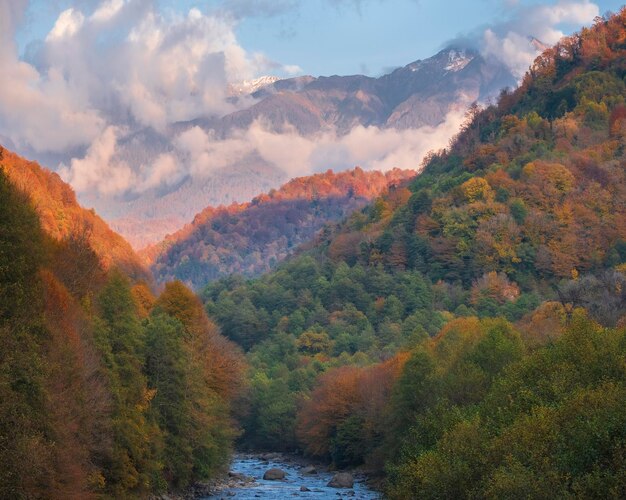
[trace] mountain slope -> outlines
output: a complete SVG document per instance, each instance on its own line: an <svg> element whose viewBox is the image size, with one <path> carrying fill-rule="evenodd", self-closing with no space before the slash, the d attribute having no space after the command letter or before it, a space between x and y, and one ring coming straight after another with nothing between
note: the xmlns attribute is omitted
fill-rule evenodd
<svg viewBox="0 0 626 500"><path fill-rule="evenodd" d="M237 347L222 337L214 324L208 319L198 298L180 282L168 284L157 299L144 283L135 285L118 269L102 270L101 260L84 239L68 235L58 219L67 213L71 221L85 221L72 199L72 192L55 177L7 153L0 163L0 234L0 450L0 498L147 498L170 489L180 491L192 483L213 478L229 463L232 442L237 432L231 414L231 403L242 387L245 363ZM27 170L20 173L21 187L12 182L6 172L7 168ZM23 190L32 182L31 195ZM39 200L39 211L33 205L33 200Z"/></svg>
<svg viewBox="0 0 626 500"><path fill-rule="evenodd" d="M361 75L320 77L302 77L277 81L264 87L252 95L261 101L249 108L224 117L217 125L211 124L225 137L233 128L246 128L259 119L270 125L271 129L281 131L287 122L302 134L311 134L329 126L335 128L341 133L346 133L356 125L390 127L401 129L416 128L426 125L435 126L442 122L451 107L460 103L465 104L495 96L501 88L516 86L516 81L508 69L494 61L486 61L477 51L448 47L428 59L416 61L378 78L374 78Z"/></svg>
<svg viewBox="0 0 626 500"><path fill-rule="evenodd" d="M377 172L367 172L357 168L351 171L336 174L331 171L313 176L294 179L269 194L257 196L250 203L238 204L218 208L208 207L196 216L193 222L158 245L146 249L140 253L151 266L153 273L158 281L177 279L185 281L197 288L203 287L209 282L233 273L254 276L269 270L288 255L299 245L308 241L327 223L339 221L355 210L359 209L389 187L406 180L416 174L412 171L393 170L384 174Z"/></svg>
<svg viewBox="0 0 626 500"><path fill-rule="evenodd" d="M517 91L502 94L498 104L473 113L449 149L428 157L423 172L407 185L388 192L360 213L355 213L331 234L323 234L314 247L255 281L222 280L208 286L204 294L208 311L217 319L225 334L246 348L255 371L245 438L247 445L304 450L340 464L365 464L375 470L391 472L388 493L394 498L543 498L556 491L558 497L610 497L624 491L623 460L626 414L619 402L624 396L624 329L626 318L626 10L560 42L537 59Z"/></svg>
<svg viewBox="0 0 626 500"><path fill-rule="evenodd" d="M40 218L43 230L54 239L63 240L72 237L87 238L89 244L98 256L104 268L118 267L134 279L149 279L148 272L130 246L120 235L116 233L92 210L83 209L78 203L74 191L57 174L40 167L37 163L26 160L0 147L0 162L11 181L30 196Z"/></svg>

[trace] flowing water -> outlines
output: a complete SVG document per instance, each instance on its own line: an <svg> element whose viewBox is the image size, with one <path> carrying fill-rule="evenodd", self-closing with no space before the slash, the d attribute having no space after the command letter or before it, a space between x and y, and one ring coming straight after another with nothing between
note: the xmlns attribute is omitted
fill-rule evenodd
<svg viewBox="0 0 626 500"><path fill-rule="evenodd" d="M227 488L207 498L214 499L257 499L310 498L314 499L329 498L340 498L366 500L381 499L380 494L370 489L362 482L362 478L355 477L354 487L350 489L339 489L326 486L334 474L319 469L317 474L308 475L301 472L302 466L280 457L264 460L260 456L252 455L234 455L230 470L255 479L249 483ZM271 468L279 468L286 472L286 480L272 481L263 479L264 472ZM300 491L303 486L312 491Z"/></svg>

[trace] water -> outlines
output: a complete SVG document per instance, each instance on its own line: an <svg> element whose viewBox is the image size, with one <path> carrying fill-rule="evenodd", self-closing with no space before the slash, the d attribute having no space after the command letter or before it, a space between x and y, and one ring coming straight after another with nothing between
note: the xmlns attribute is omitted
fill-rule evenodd
<svg viewBox="0 0 626 500"><path fill-rule="evenodd" d="M230 470L254 478L254 483L242 484L230 489L225 489L214 495L206 498L219 499L254 499L312 498L316 499L325 498L340 498L366 500L381 499L380 494L370 489L362 482L362 478L355 477L354 489L339 489L326 486L334 474L318 469L318 475L302 475L300 465L282 460L278 458L266 461L262 460L259 456L247 455L234 455ZM279 468L286 472L286 478L282 481L271 481L262 479L265 472L271 468ZM310 492L300 492L302 486L309 488Z"/></svg>

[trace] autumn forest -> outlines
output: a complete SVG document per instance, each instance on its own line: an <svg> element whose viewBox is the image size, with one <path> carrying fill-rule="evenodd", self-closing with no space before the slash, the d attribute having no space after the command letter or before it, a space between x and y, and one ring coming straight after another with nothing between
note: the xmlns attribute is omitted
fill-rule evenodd
<svg viewBox="0 0 626 500"><path fill-rule="evenodd" d="M234 449L296 454L340 470L363 470L386 498L626 498L626 37L626 7L550 47L536 59L516 90L503 89L495 102L471 106L449 147L431 152L411 170L328 172L292 181L247 203L205 209L188 226L138 254L95 213L80 206L72 189L60 177L4 148L0 149L0 498L142 498L169 493L183 494L194 484L212 480L227 472Z"/></svg>

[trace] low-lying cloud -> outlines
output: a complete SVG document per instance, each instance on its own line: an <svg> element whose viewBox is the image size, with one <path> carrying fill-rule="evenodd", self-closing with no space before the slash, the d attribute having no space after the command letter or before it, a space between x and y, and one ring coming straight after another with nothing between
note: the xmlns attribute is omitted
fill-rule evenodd
<svg viewBox="0 0 626 500"><path fill-rule="evenodd" d="M373 126L356 126L348 134L340 135L331 130L306 137L289 128L281 133L274 132L259 119L248 128L236 130L228 139L216 140L211 132L195 126L177 135L172 141L173 147L171 152L161 154L148 166L143 164L133 171L125 161L119 159L119 130L110 126L89 148L84 158L72 160L70 164L62 166L60 173L79 191L98 191L105 195L134 191L138 192L177 182L187 176L200 181L224 169L250 158L285 172L290 177L306 175L332 168L348 168L358 165L365 169L388 170L395 168L418 169L422 157L429 151L446 147L463 122L465 114L461 108L450 112L443 123L435 127L426 126L416 130L383 129Z"/></svg>
<svg viewBox="0 0 626 500"><path fill-rule="evenodd" d="M348 134L339 135L334 131L326 131L305 138L292 129L281 133L272 132L258 119L246 130L238 130L231 138L221 141L212 141L210 135L196 127L178 137L177 144L184 151L188 153L186 170L198 177L207 176L216 170L255 154L265 162L293 176L314 173L333 167L345 168L357 165L367 169L388 170L394 168L418 168L421 158L429 151L446 147L451 137L457 132L464 119L464 110L454 110L449 113L443 123L436 127L426 126L416 130L399 130L357 125Z"/></svg>

